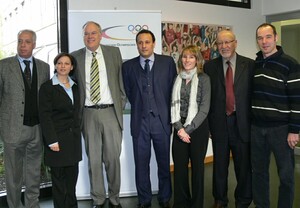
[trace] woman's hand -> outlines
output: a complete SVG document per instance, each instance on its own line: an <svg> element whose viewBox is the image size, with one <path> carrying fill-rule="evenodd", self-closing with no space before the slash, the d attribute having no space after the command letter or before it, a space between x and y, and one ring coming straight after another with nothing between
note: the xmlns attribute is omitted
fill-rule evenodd
<svg viewBox="0 0 300 208"><path fill-rule="evenodd" d="M184 129L185 128L181 128L177 133L177 134L182 141L186 143L191 143L190 137L186 132Z"/></svg>

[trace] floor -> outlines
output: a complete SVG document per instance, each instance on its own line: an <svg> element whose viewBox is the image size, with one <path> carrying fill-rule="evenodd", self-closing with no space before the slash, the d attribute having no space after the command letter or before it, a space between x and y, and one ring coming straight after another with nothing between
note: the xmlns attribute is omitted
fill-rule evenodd
<svg viewBox="0 0 300 208"><path fill-rule="evenodd" d="M212 189L211 185L212 183L212 163L206 164L205 169L205 191L204 208L211 208L213 204ZM270 192L271 198L271 208L276 208L277 199L278 191L278 186L279 182L278 181L276 167L274 163L274 159L272 158L270 169L271 185ZM300 208L300 156L295 156L296 160L295 167L295 191L294 208ZM233 169L233 164L231 161L229 171L230 171L228 184L229 186L228 194L229 200L228 208L234 208L234 198L233 196L235 184L236 184ZM125 198L121 198L121 203L124 208L135 208L137 203L137 197L127 197ZM40 204L41 208L51 208L53 207L51 198L45 198L40 200ZM79 202L79 208L90 208L92 202L89 200L83 200ZM152 202L152 208L160 208L154 194ZM254 208L254 205L251 205L250 208ZM105 208L108 208L108 202L107 204Z"/></svg>

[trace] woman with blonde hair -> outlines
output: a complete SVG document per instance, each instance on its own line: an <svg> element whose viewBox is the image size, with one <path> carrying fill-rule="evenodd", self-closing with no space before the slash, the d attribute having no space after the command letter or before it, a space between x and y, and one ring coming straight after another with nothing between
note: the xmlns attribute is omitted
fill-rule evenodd
<svg viewBox="0 0 300 208"><path fill-rule="evenodd" d="M210 105L210 95L211 91L209 78L203 71L203 58L197 46L191 45L183 49L178 61L178 75L173 86L171 110L171 121L174 128L173 137L172 153L174 164L174 203L173 208L203 208L204 184L204 161L207 149L209 134L207 116ZM189 161L191 163L192 177L192 192L190 192L188 172Z"/></svg>

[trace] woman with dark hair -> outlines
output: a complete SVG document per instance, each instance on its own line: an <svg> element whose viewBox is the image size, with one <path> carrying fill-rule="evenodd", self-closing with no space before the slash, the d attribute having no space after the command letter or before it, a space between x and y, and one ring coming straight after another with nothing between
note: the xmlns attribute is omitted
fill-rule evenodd
<svg viewBox="0 0 300 208"><path fill-rule="evenodd" d="M174 203L173 208L203 208L204 186L204 161L207 149L209 134L207 116L210 106L210 95L211 91L210 86L210 79L203 71L203 59L200 51L197 46L191 45L183 49L178 61L178 75L173 86L171 112L171 121L174 128L172 152L174 164ZM190 192L188 172L189 161L191 165L192 177L192 187Z"/></svg>
<svg viewBox="0 0 300 208"><path fill-rule="evenodd" d="M76 67L76 62L74 57L67 53L60 53L54 58L55 73L51 80L44 83L41 87L39 94L39 106L40 120L44 142L45 164L51 168L53 203L55 208L72 208L77 207L77 201L75 192L78 175L78 163L82 158L80 125L79 116L79 93L77 85L70 77Z"/></svg>

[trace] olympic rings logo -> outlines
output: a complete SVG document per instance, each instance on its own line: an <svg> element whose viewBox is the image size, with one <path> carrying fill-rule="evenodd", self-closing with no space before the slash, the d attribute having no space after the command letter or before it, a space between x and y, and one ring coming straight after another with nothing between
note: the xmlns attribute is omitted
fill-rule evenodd
<svg viewBox="0 0 300 208"><path fill-rule="evenodd" d="M148 30L149 26L148 28L148 25L128 25L128 31L133 32L131 33L136 34L140 31L144 29L147 30Z"/></svg>

